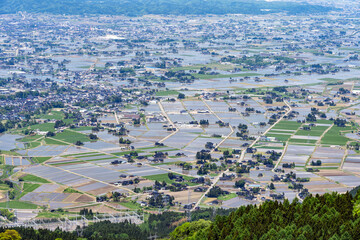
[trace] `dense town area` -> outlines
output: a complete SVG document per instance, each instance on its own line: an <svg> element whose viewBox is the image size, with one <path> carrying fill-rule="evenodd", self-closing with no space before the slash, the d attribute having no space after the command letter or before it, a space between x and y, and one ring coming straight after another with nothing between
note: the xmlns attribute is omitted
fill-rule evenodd
<svg viewBox="0 0 360 240"><path fill-rule="evenodd" d="M0 207L17 211L1 210L1 220L6 223L55 218L74 218L81 210L83 214L117 214L128 211L137 216L142 214L167 211L185 212L190 219L192 213L208 207L229 209L276 200L303 201L307 196L332 192L344 193L360 185L360 139L359 130L360 98L359 19L345 17L340 14L312 16L265 15L255 16L233 15L219 16L146 16L133 18L121 16L73 16L20 13L0 17L0 155L1 164L0 191Z"/></svg>

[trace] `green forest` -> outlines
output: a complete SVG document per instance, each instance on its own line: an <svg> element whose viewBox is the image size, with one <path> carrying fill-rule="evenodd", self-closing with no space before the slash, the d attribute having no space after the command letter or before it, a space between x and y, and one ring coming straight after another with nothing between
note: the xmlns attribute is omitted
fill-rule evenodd
<svg viewBox="0 0 360 240"><path fill-rule="evenodd" d="M23 239L50 240L60 239L67 240L83 239L92 240L98 239L109 240L141 240L156 235L159 239L182 240L209 239L213 240L248 239L268 240L289 239L301 240L310 239L352 240L359 239L360 233L360 194L356 195L357 187L354 191L343 194L334 193L307 197L303 202L296 200L290 203L287 199L282 203L275 201L269 201L259 205L250 205L241 207L237 209L209 209L199 210L192 213L192 221L188 222L184 213L170 212L165 212L161 214L150 214L145 223L138 225L127 222L119 223L111 223L107 221L96 223L73 232L64 232L58 229L54 231L44 230L35 230L31 228L16 228L11 230L16 230ZM5 234L6 229L0 228L0 233Z"/></svg>
<svg viewBox="0 0 360 240"><path fill-rule="evenodd" d="M35 13L68 14L74 15L93 14L139 16L149 14L169 14L174 15L195 14L199 15L206 14L262 14L284 12L291 14L303 14L327 12L335 9L333 8L307 4L306 3L261 1L243 0L131 0L104 0L100 1L80 0L0 0L0 14L4 14L15 13L19 11Z"/></svg>
<svg viewBox="0 0 360 240"><path fill-rule="evenodd" d="M176 229L170 235L172 240L179 239L223 239L227 240L232 239L245 239L274 240L285 239L308 240L329 239L333 240L352 239L359 239L360 229L359 200L355 200L350 193L342 194L334 193L307 197L302 203L296 200L291 203L286 200L282 203L269 201L259 206L252 205L241 207L228 216L218 216L214 222L205 221L186 223Z"/></svg>

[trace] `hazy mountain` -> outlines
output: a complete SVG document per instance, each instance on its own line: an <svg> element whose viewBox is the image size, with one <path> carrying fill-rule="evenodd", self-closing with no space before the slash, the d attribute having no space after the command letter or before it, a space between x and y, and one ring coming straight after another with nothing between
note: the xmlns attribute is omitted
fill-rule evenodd
<svg viewBox="0 0 360 240"><path fill-rule="evenodd" d="M147 14L172 14L176 15L185 14L227 14L231 13L254 14L261 14L279 12L286 12L290 14L317 13L326 12L334 8L317 5L312 5L307 3L262 1L244 0L50 0L0 0L0 14L14 13L21 11L36 13L71 14L107 14L120 15L137 16Z"/></svg>

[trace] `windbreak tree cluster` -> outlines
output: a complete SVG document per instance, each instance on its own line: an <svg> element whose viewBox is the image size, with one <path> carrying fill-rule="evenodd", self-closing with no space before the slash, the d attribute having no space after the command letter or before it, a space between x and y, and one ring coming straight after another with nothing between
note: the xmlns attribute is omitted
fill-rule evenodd
<svg viewBox="0 0 360 240"><path fill-rule="evenodd" d="M148 235L148 231L143 231L138 225L127 222L112 224L108 221L104 221L102 222L95 223L92 225L87 226L89 227L84 228L83 237L89 240L105 239L110 240L120 240L131 239L138 240L147 239Z"/></svg>
<svg viewBox="0 0 360 240"><path fill-rule="evenodd" d="M290 239L305 240L330 239L334 240L341 239L359 239L360 233L359 200L356 202L350 193L342 194L333 193L321 195L309 196L301 203L296 200L291 203L286 199L283 203L275 202L266 202L259 206L254 205L244 206L227 216L219 216L207 227L198 228L199 225L206 226L206 223L199 224L195 222L192 228L189 224L178 227L171 235L171 240L182 239L209 239L213 240L228 239L259 239L263 240L274 239Z"/></svg>

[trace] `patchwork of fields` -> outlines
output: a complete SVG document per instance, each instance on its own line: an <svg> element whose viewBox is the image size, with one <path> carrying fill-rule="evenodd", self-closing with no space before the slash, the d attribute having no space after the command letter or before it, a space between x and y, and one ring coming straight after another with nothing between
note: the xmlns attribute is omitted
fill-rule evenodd
<svg viewBox="0 0 360 240"><path fill-rule="evenodd" d="M208 149L214 159L222 159L226 150L238 150L237 154L232 155L233 163L243 164L258 160L260 156L268 156L273 152L278 154L272 166L258 163L249 169L248 173L230 180L226 179L218 181L214 184L231 193L218 199L224 207L235 207L262 201L261 198L250 200L238 197L234 188L234 181L246 179L250 188L254 186L266 189L260 196L267 198L272 193L282 194L290 200L296 198L297 194L286 182L274 182L275 190L270 192L267 188L280 168L283 175L294 172L299 179L308 179L302 184L312 193L322 193L330 191L346 191L360 183L360 161L356 151L346 149L354 140L352 135L356 127L347 122L345 126L336 126L333 120L322 119L312 122L306 120L312 110L311 106L303 103L293 103L291 108L284 104L276 111L256 98L245 100L240 104L238 100L220 100L214 101L201 98L192 98L184 100L153 102L143 108L144 115L141 124L135 125L129 120L120 119L119 113L102 115L100 119L106 124L123 123L129 133L122 137L132 143L127 145L119 144L119 138L106 129L94 132L91 127L82 127L62 130L53 136L34 135L23 137L19 135L11 140L9 147L13 146L15 151L3 153L2 163L15 167L21 174L24 183L22 193L15 201L53 208L72 208L96 203L96 197L107 195L110 192L117 192L129 198L133 198L138 190L150 188L157 182L173 185L178 183L169 178L167 174L175 174L184 178L184 183L192 190L202 185L190 180L202 177L213 179L229 167L219 160L213 161L214 169L204 175L199 174L200 165L196 156L210 143L215 147ZM55 131L54 123L42 123L30 126L30 130L43 131ZM211 205L213 198L202 198L202 194L194 192L190 197L194 203L201 200L200 206ZM65 116L60 112L54 111L49 115L42 115L38 117L60 120ZM175 192L170 192L178 203L186 204L187 198ZM275 113L279 116L274 125L268 123ZM246 126L245 135L239 133L241 126ZM250 145L254 147L257 155L248 151ZM136 180L136 184L120 184L124 180L132 182ZM90 139L89 134L96 134L97 139ZM138 202L146 200L143 196L137 198ZM119 208L125 208L130 204L126 202ZM188 164L192 168L185 169L183 164ZM172 96L175 92L168 92L165 96ZM160 162L156 156L162 156ZM129 114L135 109L128 109ZM206 120L206 124L200 123Z"/></svg>

